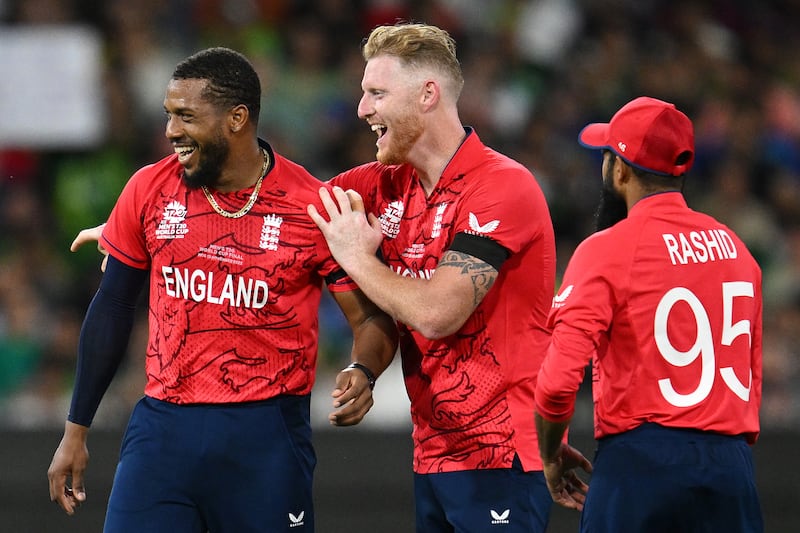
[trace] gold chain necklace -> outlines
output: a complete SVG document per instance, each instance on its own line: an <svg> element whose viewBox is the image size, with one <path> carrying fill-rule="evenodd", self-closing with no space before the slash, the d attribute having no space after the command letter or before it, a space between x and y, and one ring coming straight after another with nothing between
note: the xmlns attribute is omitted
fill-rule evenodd
<svg viewBox="0 0 800 533"><path fill-rule="evenodd" d="M205 185L201 186L202 191L210 204L215 211L222 216L228 218L239 218L247 214L256 202L262 183L268 169L270 159L268 153L265 149L261 148L264 159L260 176L255 184L254 189L248 201L239 211L231 213L223 209L218 203Z"/></svg>

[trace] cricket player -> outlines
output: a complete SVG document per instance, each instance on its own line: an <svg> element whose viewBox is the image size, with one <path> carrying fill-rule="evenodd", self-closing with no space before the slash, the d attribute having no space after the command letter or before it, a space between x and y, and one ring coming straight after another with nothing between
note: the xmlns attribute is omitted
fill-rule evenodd
<svg viewBox="0 0 800 533"><path fill-rule="evenodd" d="M759 266L735 232L711 217L690 209L680 191L695 156L692 121L671 103L642 96L623 106L607 123L588 124L578 136L582 146L602 151L603 194L598 214L599 231L580 244L569 263L549 317L553 338L538 377L535 398L540 451L549 490L557 504L583 509L580 531L593 533L762 532L763 524L754 477L751 447L758 439L762 380L762 276ZM585 505L573 497L577 451L561 442L574 412L576 393L591 360L595 433L598 445Z"/></svg>

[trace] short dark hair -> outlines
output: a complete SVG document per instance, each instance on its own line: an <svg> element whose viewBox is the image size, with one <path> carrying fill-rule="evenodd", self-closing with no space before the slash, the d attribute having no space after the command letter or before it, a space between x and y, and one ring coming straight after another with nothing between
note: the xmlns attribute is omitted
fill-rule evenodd
<svg viewBox="0 0 800 533"><path fill-rule="evenodd" d="M651 172L629 165L647 193L657 192L665 190L682 190L685 182L685 174L674 176L659 174Z"/></svg>
<svg viewBox="0 0 800 533"><path fill-rule="evenodd" d="M603 155L607 152L612 155L612 160L610 164L612 169L618 159L631 168L633 174L637 177L646 193L652 193L667 190L683 190L685 182L685 174L677 176L665 175L651 172L627 163L623 158L619 156L612 150L605 148L600 151Z"/></svg>
<svg viewBox="0 0 800 533"><path fill-rule="evenodd" d="M248 108L251 121L257 125L260 111L261 89L259 77L249 60L239 52L223 47L213 47L198 52L185 59L178 64L173 72L172 79L203 79L208 81L203 96L216 105L227 108L242 104Z"/></svg>

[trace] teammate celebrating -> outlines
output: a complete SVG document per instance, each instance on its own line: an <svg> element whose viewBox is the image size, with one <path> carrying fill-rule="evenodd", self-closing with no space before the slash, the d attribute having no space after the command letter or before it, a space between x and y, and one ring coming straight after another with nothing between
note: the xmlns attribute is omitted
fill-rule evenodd
<svg viewBox="0 0 800 533"><path fill-rule="evenodd" d="M369 298L400 321L404 378L410 400L413 426L416 528L424 533L481 532L545 532L552 502L544 481L532 413L536 374L549 341L546 319L554 288L555 252L553 229L544 196L534 177L523 165L483 145L476 132L461 125L456 104L464 82L452 38L435 26L402 23L373 29L362 50L366 62L358 113L377 134L377 162L361 165L334 178L333 197L323 188L324 217L313 205L308 211L323 231L334 256ZM377 247L384 262L375 257Z"/></svg>
<svg viewBox="0 0 800 533"><path fill-rule="evenodd" d="M760 532L763 528L750 447L758 438L762 380L761 341L762 315L760 268L739 238L730 229L708 216L689 209L680 191L694 158L693 126L689 118L670 103L642 96L623 106L608 123L589 124L578 136L582 145L603 151L603 198L598 215L599 227L611 226L589 237L574 252L551 310L552 342L539 374L535 395L540 449L548 485L555 502L580 509L583 503L574 497L575 461L583 456L561 441L574 411L575 397L588 362L592 360L595 431L599 444L581 521L581 531L596 533L703 531Z"/></svg>
<svg viewBox="0 0 800 533"><path fill-rule="evenodd" d="M70 515L86 497L82 477L89 458L85 442L93 417L124 353L129 338L137 296L149 275L149 341L147 347L145 396L134 409L125 436L107 511L105 532L169 533L313 531L312 478L315 461L311 440L309 395L315 378L317 347L317 311L324 279L354 330L353 366L339 373L336 380L337 425L358 424L373 403L371 386L393 357L397 341L395 323L366 299L332 259L321 233L305 213L308 202L318 202L319 181L256 137L261 91L257 74L242 54L216 47L191 56L177 66L165 92L166 134L176 153L135 173L124 189L102 233L101 245L110 253L101 284L85 318L81 334L75 389L64 435L48 470L51 497Z"/></svg>

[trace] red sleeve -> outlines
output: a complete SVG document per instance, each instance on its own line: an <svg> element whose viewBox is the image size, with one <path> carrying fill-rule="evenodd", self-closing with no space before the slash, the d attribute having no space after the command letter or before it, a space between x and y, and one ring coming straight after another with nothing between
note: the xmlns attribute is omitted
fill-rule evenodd
<svg viewBox="0 0 800 533"><path fill-rule="evenodd" d="M487 173L464 193L458 205L458 212L454 221L454 233L464 232L486 237L494 241L513 254L547 231L544 225L550 223L549 211L542 192L532 175L522 168L513 167Z"/></svg>
<svg viewBox="0 0 800 533"><path fill-rule="evenodd" d="M607 343L606 333L611 323L613 315L613 290L606 278L606 273L615 269L601 266L602 259L610 256L603 252L605 248L595 235L582 243L575 252L569 262L560 291L554 298L548 322L552 330L551 342L538 376L535 398L537 411L548 421L561 422L569 420L574 412L576 394L583 380L586 367L592 359Z"/></svg>
<svg viewBox="0 0 800 533"><path fill-rule="evenodd" d="M536 409L544 419L554 422L564 422L570 420L574 412L577 392L584 378L585 370L595 349L591 340L583 331L563 325L557 335L553 336L547 354L538 374L535 398Z"/></svg>
<svg viewBox="0 0 800 533"><path fill-rule="evenodd" d="M124 188L113 209L101 236L101 244L116 258L127 265L139 269L150 269L150 257L147 251L142 222L142 194L140 185L146 172L149 167L145 167L133 175Z"/></svg>

